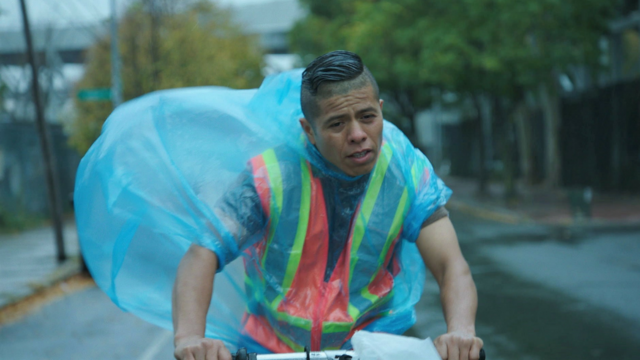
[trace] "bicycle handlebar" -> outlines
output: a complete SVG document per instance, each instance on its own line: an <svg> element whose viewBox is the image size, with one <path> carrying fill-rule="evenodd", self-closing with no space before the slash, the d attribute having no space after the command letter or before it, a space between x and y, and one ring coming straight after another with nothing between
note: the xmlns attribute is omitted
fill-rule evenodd
<svg viewBox="0 0 640 360"><path fill-rule="evenodd" d="M235 355L232 356L233 360L313 360L356 360L357 357L353 351L342 350L334 351L330 351L310 352L305 346L305 352L297 353L271 354L265 354L247 353L246 348L240 348ZM486 357L484 349L480 349L480 353L479 360L485 360Z"/></svg>
<svg viewBox="0 0 640 360"><path fill-rule="evenodd" d="M326 351L312 352L305 348L306 352L294 353L270 354L265 354L247 353L246 349L240 348L236 354L237 355L232 355L233 360L345 360L358 359L353 351L342 350L332 351Z"/></svg>

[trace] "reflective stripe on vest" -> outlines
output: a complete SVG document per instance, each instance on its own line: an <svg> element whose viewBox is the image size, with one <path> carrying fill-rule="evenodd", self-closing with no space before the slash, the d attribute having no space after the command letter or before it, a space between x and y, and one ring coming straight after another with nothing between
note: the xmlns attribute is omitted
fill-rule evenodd
<svg viewBox="0 0 640 360"><path fill-rule="evenodd" d="M260 320L270 323L272 339L255 339L267 348L281 348L285 344L294 351L300 351L304 345L310 345L312 350L338 348L352 332L365 326L377 317L385 315L385 304L392 298L393 276L388 269L402 230L402 225L410 204L409 188L413 188L413 184L406 184L390 144L383 144L378 160L371 174L366 191L355 212L348 241L328 282L324 281L329 239L325 202L320 180L314 177L311 165L292 151L271 149L251 160L255 184L263 209L269 220L265 241L256 247L259 260L247 265L247 287L250 297L254 300L249 309L254 323ZM256 330L255 325L245 329L253 338L268 331L269 326ZM397 204L395 208L385 208L381 204ZM279 340L280 346L268 346Z"/></svg>

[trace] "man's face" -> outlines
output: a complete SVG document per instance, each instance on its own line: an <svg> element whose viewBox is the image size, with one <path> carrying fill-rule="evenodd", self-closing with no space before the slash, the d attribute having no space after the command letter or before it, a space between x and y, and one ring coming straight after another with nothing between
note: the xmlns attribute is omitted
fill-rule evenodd
<svg viewBox="0 0 640 360"><path fill-rule="evenodd" d="M376 98L371 84L343 95L337 95L318 101L319 115L311 121L301 118L300 122L311 143L315 145L324 158L348 175L355 176L366 174L372 171L379 153L382 139L383 122L382 109L383 101Z"/></svg>

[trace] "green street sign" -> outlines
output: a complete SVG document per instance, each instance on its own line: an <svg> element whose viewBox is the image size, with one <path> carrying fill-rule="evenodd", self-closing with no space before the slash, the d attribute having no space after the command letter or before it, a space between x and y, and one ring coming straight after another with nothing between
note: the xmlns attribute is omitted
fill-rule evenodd
<svg viewBox="0 0 640 360"><path fill-rule="evenodd" d="M83 101L107 101L111 100L111 89L107 88L96 88L92 89L81 89L77 92L77 96L78 100Z"/></svg>

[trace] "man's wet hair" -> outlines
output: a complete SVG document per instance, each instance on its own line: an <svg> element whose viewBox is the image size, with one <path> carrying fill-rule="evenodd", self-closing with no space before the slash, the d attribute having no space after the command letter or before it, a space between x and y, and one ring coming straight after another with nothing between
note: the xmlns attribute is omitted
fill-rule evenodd
<svg viewBox="0 0 640 360"><path fill-rule="evenodd" d="M319 57L314 60L307 66L302 75L301 100L302 112L307 120L313 121L321 112L317 101L338 95L343 95L371 84L373 89L375 98L379 98L379 89L375 79L357 54L348 51L338 50L326 54Z"/></svg>

